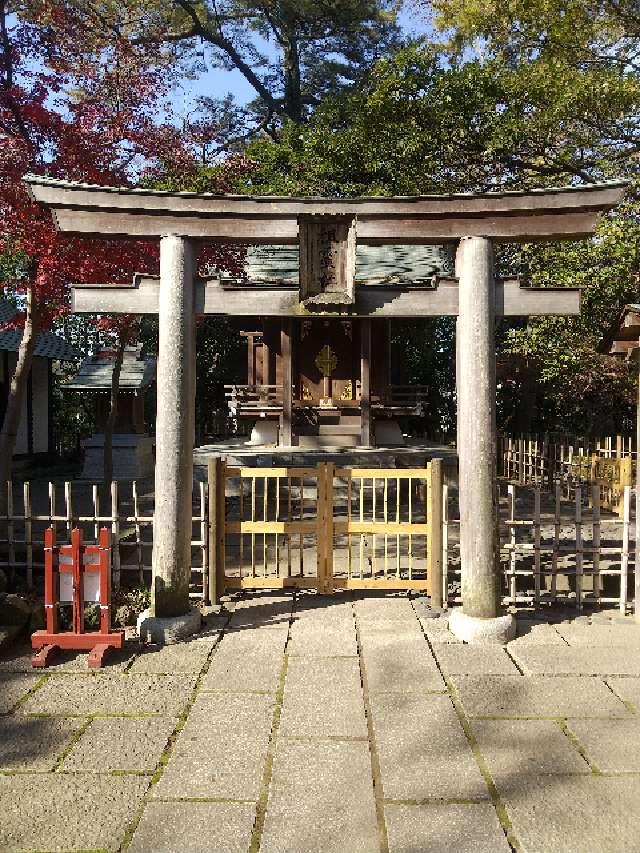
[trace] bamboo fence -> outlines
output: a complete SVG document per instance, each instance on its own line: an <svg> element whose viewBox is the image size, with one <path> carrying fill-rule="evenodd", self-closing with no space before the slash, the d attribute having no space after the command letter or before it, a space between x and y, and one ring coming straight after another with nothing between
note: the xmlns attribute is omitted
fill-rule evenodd
<svg viewBox="0 0 640 853"><path fill-rule="evenodd" d="M573 606L580 610L586 605L616 606L623 613L629 608L635 557L631 520L632 488L623 489L622 512L620 517L601 508L601 486L574 485L571 500L566 500L563 483L557 482L552 490L509 484L501 506L500 533L504 604L524 607L554 604ZM149 586L153 537L153 495L139 493L138 483L111 484L108 506L101 506L99 487L67 482L63 484L41 484L37 512L33 506L32 484L26 482L18 489L9 488L7 514L0 517L0 564L16 587L39 590L42 580L44 530L52 525L62 541L74 527L81 527L86 541L96 541L100 527L110 528L112 541L112 585L116 589L123 583L128 586ZM210 519L207 483L197 483L194 489L192 523L192 597L208 601L212 519ZM443 604L447 606L460 601L459 519L456 515L456 503L446 484L443 488L441 554Z"/></svg>

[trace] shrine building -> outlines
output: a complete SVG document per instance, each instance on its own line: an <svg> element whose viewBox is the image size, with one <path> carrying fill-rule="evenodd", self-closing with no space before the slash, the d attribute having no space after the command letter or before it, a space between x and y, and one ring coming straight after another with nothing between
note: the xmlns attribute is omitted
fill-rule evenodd
<svg viewBox="0 0 640 853"><path fill-rule="evenodd" d="M401 425L422 415L428 388L407 381L401 352L393 352L391 318L331 317L326 302L322 314L314 317L311 309L305 319L255 318L257 322L240 333L247 343L246 383L224 386L231 415L253 427L251 444L284 446L284 407L283 376L292 375L291 418L291 444L300 448L345 447L396 447L404 444ZM354 286L434 288L440 278L453 276L454 253L450 246L360 246L355 251ZM227 287L249 283L257 288L298 287L300 269L297 250L286 247L248 247L242 280L227 280Z"/></svg>

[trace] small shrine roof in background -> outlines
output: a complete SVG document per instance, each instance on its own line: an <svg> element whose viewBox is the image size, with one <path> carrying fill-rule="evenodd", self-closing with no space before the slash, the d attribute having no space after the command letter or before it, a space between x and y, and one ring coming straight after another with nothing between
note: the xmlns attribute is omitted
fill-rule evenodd
<svg viewBox="0 0 640 853"><path fill-rule="evenodd" d="M631 359L639 347L640 339L640 303L628 303L622 308L617 318L603 338L598 347L598 351L605 354Z"/></svg>
<svg viewBox="0 0 640 853"><path fill-rule="evenodd" d="M111 350L104 350L84 360L76 374L63 384L64 389L70 391L86 391L105 392L110 391L114 364L115 353ZM131 347L125 350L120 377L119 386L121 392L131 392L141 390L149 386L156 379L156 359L148 356L142 356L140 348Z"/></svg>
<svg viewBox="0 0 640 853"><path fill-rule="evenodd" d="M34 353L36 357L67 362L79 361L82 357L81 353L76 350L63 338L50 331L39 334ZM18 327L0 328L0 351L18 352L22 337L22 329ZM15 307L7 300L0 297L0 327L11 322L17 313Z"/></svg>
<svg viewBox="0 0 640 853"><path fill-rule="evenodd" d="M430 283L435 275L454 275L454 248L450 245L402 245L372 246L358 245L356 251L355 284L377 285L412 284L417 286ZM252 284L288 284L298 286L300 273L299 254L297 247L265 246L252 246L247 249L244 270L247 281Z"/></svg>

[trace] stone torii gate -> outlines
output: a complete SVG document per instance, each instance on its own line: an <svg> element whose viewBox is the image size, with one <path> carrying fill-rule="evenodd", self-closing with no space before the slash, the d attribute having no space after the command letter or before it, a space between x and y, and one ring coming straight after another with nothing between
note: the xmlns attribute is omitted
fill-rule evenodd
<svg viewBox="0 0 640 853"><path fill-rule="evenodd" d="M179 626L189 619L190 531L195 390L195 316L199 313L294 318L325 316L347 318L457 316L457 353L458 439L461 533L462 608L452 613L450 626L462 639L505 642L515 630L513 617L501 615L495 448L495 382L494 317L504 315L578 314L581 306L577 289L524 289L517 280L495 281L492 243L576 239L592 234L599 214L614 207L621 199L626 184L619 182L538 191L341 200L322 198L258 197L181 193L93 186L29 176L25 177L32 198L51 210L59 230L92 237L154 239L160 240L160 278L137 276L131 285L76 286L73 291L74 312L159 314L158 394L152 601L152 616L164 624ZM267 288L196 279L194 248L198 241L300 246L300 286ZM436 280L432 287L354 285L355 245L442 244L457 244L456 278ZM284 376L283 427L291 433L291 376ZM282 342L284 352L291 343L285 322Z"/></svg>

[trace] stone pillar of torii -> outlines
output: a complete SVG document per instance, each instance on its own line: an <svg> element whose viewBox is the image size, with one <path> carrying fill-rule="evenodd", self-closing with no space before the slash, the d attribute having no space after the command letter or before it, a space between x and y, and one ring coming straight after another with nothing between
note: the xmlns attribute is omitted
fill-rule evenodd
<svg viewBox="0 0 640 853"><path fill-rule="evenodd" d="M501 611L496 465L494 318L500 316L580 313L580 297L577 289L524 288L517 279L496 280L493 268L493 243L577 239L593 234L598 215L613 208L621 199L626 184L619 182L538 191L343 200L320 198L256 197L167 192L91 186L29 176L25 177L32 199L51 209L58 229L91 237L154 239L160 240L160 278L136 276L131 285L79 285L73 288L72 310L83 313L159 314L159 338L152 602L153 635L168 641L197 626L189 604L191 509L195 396L195 318L197 314L298 318L314 316L409 318L457 315L457 354L458 438L462 607L453 611L449 627L462 639L473 642L506 642L515 633L515 619ZM196 277L195 256L198 242L300 245L300 286L268 287L228 284L217 278L203 280ZM355 245L437 244L457 244L456 278L441 278L430 287L354 285Z"/></svg>

